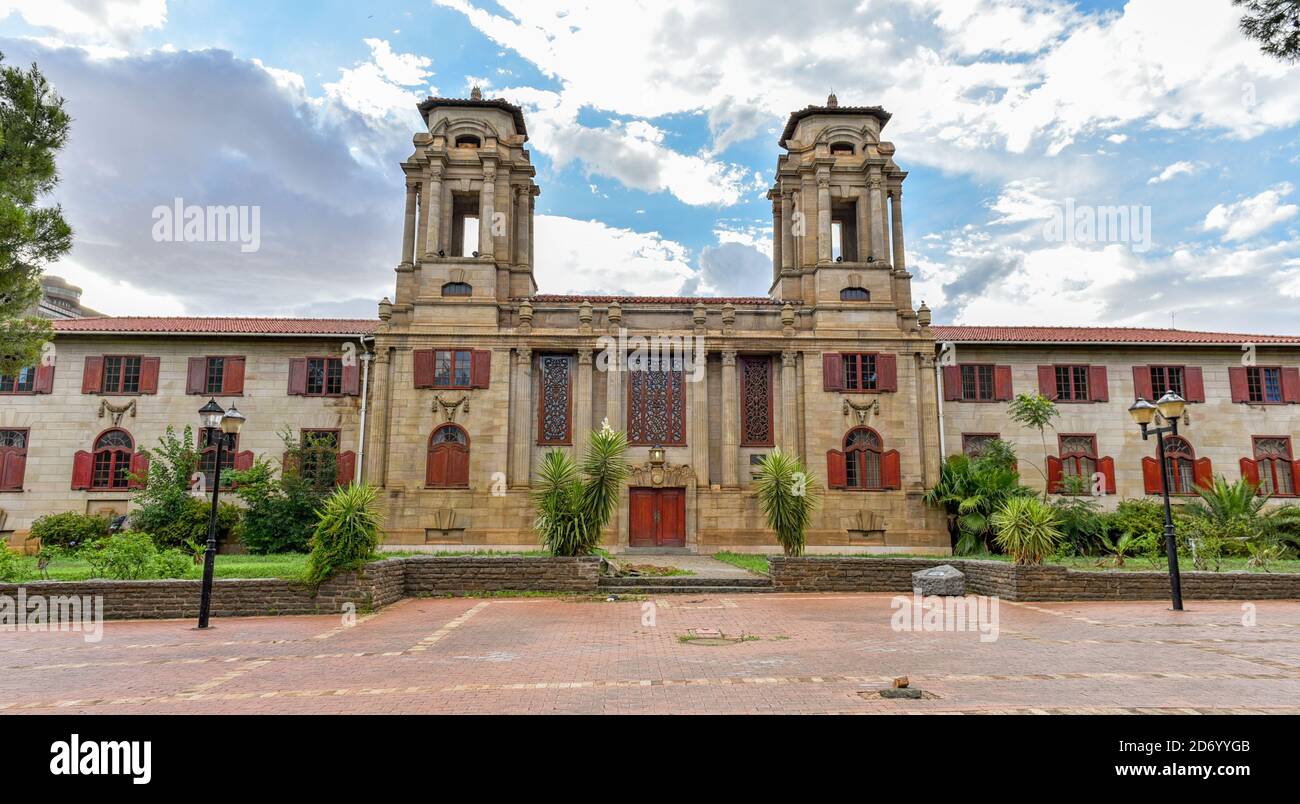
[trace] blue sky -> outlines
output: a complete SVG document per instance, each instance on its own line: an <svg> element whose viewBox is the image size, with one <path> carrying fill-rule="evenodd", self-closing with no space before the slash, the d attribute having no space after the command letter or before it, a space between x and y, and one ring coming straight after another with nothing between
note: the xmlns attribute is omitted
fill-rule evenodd
<svg viewBox="0 0 1300 804"><path fill-rule="evenodd" d="M538 176L537 271L543 292L762 295L770 277L770 185L784 116L835 91L843 104L881 104L895 116L885 131L909 175L905 187L906 236L916 299L928 301L940 322L1117 324L1298 333L1300 323L1300 68L1267 58L1235 31L1236 10L1225 0L1071 3L1052 0L812 0L799 6L763 0L625 3L499 2L252 3L202 0L0 0L0 49L11 62L37 61L67 100L75 122L57 194L78 234L73 253L51 269L86 287L85 303L111 313L372 316L379 297L391 293L404 197L398 168L420 123L413 105L428 94L464 96L474 84L525 107ZM154 243L151 210L177 197L199 204L256 204L262 208L262 249L249 255L228 244ZM1078 242L1050 236L1044 224L1068 203L1079 209L1116 205L1151 215L1151 231Z"/></svg>

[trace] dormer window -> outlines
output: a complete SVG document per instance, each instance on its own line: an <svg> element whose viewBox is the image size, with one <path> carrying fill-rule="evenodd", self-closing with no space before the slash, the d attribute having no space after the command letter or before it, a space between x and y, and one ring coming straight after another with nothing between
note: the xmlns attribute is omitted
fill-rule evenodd
<svg viewBox="0 0 1300 804"><path fill-rule="evenodd" d="M442 297L456 296L467 297L472 295L472 288L470 284L463 282L447 282L442 286L441 293Z"/></svg>
<svg viewBox="0 0 1300 804"><path fill-rule="evenodd" d="M474 135L462 135L455 138L455 147L460 148L472 148L476 149L481 147L482 143L479 137Z"/></svg>
<svg viewBox="0 0 1300 804"><path fill-rule="evenodd" d="M832 156L853 156L855 153L855 147L852 143L846 142L835 142L830 145L830 152Z"/></svg>
<svg viewBox="0 0 1300 804"><path fill-rule="evenodd" d="M870 294L867 289L860 287L846 287L840 291L840 297L842 301L870 301Z"/></svg>

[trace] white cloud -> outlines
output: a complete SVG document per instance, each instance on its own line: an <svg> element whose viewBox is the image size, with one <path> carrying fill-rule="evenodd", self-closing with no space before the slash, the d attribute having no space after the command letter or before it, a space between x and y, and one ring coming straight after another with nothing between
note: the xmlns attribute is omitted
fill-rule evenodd
<svg viewBox="0 0 1300 804"><path fill-rule="evenodd" d="M146 29L160 28L166 23L167 15L166 0L0 0L0 21L12 14L17 14L30 25L51 30L58 34L78 40L100 41L106 39L123 40Z"/></svg>
<svg viewBox="0 0 1300 804"><path fill-rule="evenodd" d="M655 232L640 232L611 226L598 221L587 221L561 216L539 214L535 218L535 275L538 286L548 293L659 295L676 295L684 283L696 274L689 264L686 247Z"/></svg>
<svg viewBox="0 0 1300 804"><path fill-rule="evenodd" d="M1158 174L1148 179L1147 185L1155 185L1168 181L1180 175L1191 175L1205 167L1204 163L1195 163L1188 161L1177 161L1167 166Z"/></svg>
<svg viewBox="0 0 1300 804"><path fill-rule="evenodd" d="M344 108L370 118L396 118L408 123L413 119L418 122L414 108L426 93L413 92L410 87L426 82L431 75L431 58L411 54L395 54L387 41L372 38L364 40L371 49L371 60L340 70L339 81L323 85L329 99L338 101Z"/></svg>
<svg viewBox="0 0 1300 804"><path fill-rule="evenodd" d="M1261 232L1275 224L1289 219L1300 212L1300 206L1282 203L1282 198L1291 194L1294 188L1290 183L1283 182L1254 196L1225 204L1219 204L1212 208L1203 221L1202 228L1207 231L1223 230L1221 239L1225 241L1243 240Z"/></svg>
<svg viewBox="0 0 1300 804"><path fill-rule="evenodd" d="M1006 184L998 198L989 204L989 208L1000 216L989 223L994 224L1012 224L1045 219L1051 217L1059 205L1057 201L1045 197L1041 194L1049 187L1045 181L1035 178L1012 181Z"/></svg>

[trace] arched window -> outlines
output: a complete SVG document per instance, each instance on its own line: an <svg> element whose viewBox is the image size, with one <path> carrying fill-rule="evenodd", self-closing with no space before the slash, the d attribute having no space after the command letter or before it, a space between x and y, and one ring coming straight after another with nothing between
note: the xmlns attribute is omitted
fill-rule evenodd
<svg viewBox="0 0 1300 804"><path fill-rule="evenodd" d="M830 152L832 156L852 156L855 152L855 148L853 144L849 142L842 142L835 142L830 145Z"/></svg>
<svg viewBox="0 0 1300 804"><path fill-rule="evenodd" d="M456 137L455 142L455 147L460 148L481 148L481 141L479 137L474 135L461 135Z"/></svg>
<svg viewBox="0 0 1300 804"><path fill-rule="evenodd" d="M1174 436L1165 438L1165 458L1170 494L1191 494L1196 492L1195 469L1195 456L1191 445L1182 437Z"/></svg>
<svg viewBox="0 0 1300 804"><path fill-rule="evenodd" d="M120 429L111 429L101 434L94 444L93 457L93 469L90 486L93 489L124 489L128 487L134 452L134 442L129 433Z"/></svg>
<svg viewBox="0 0 1300 804"><path fill-rule="evenodd" d="M442 285L441 293L442 297L457 296L469 297L472 293L472 288L470 284L463 282L448 282Z"/></svg>
<svg viewBox="0 0 1300 804"><path fill-rule="evenodd" d="M842 301L870 301L870 294L867 289L860 287L846 287L840 291L840 297Z"/></svg>
<svg viewBox="0 0 1300 804"><path fill-rule="evenodd" d="M1060 442L1062 473L1064 477L1074 477L1086 484L1090 483L1098 465L1095 435L1060 435Z"/></svg>
<svg viewBox="0 0 1300 804"><path fill-rule="evenodd" d="M1294 496L1296 492L1296 481L1297 469L1291 458L1291 441L1289 437L1256 437L1254 441L1254 456L1259 480L1257 484L1261 493L1277 496Z"/></svg>
<svg viewBox="0 0 1300 804"><path fill-rule="evenodd" d="M858 488L876 490L883 488L882 484L881 469L882 443L879 435L871 428L857 428L850 431L844 440L844 449L846 457L846 484L848 488Z"/></svg>
<svg viewBox="0 0 1300 804"><path fill-rule="evenodd" d="M445 424L435 429L430 438L428 451L426 473L426 486L436 488L467 488L469 484L469 439L464 430L456 424Z"/></svg>

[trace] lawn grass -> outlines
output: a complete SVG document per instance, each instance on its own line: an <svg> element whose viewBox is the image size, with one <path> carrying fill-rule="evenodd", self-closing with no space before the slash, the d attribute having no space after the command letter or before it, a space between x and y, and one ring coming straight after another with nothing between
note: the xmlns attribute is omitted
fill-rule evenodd
<svg viewBox="0 0 1300 804"><path fill-rule="evenodd" d="M216 578L274 578L297 580L304 576L308 558L307 554L287 553L266 555L217 555L214 567ZM24 556L20 558L21 575L13 582L24 583L42 580L69 581L89 580L93 577L89 563L80 558L63 558L52 561L47 568L44 577L37 567L35 556ZM184 578L199 580L202 576L202 565L194 565Z"/></svg>
<svg viewBox="0 0 1300 804"><path fill-rule="evenodd" d="M769 567L768 556L761 554L743 554L723 551L713 554L714 559L733 565L754 573L764 575L769 574Z"/></svg>

